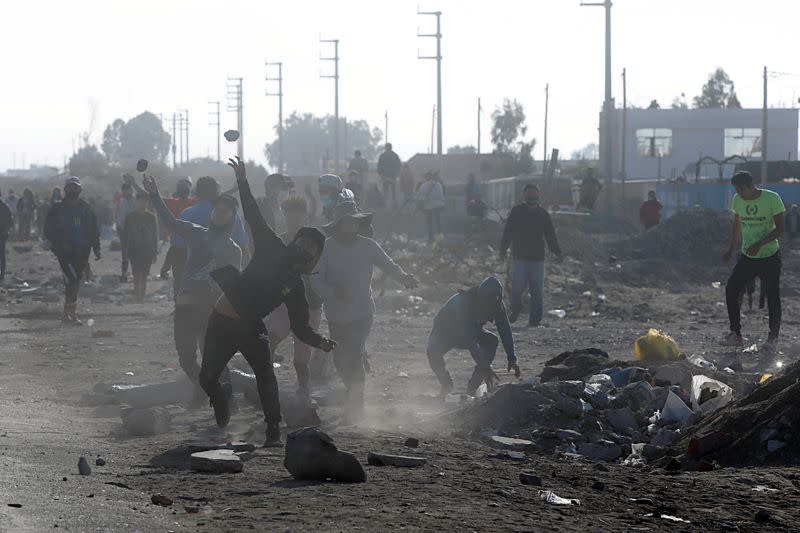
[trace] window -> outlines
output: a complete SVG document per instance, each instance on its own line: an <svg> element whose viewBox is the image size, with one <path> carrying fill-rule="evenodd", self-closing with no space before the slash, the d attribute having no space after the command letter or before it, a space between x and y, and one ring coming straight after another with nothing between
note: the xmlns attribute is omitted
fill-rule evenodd
<svg viewBox="0 0 800 533"><path fill-rule="evenodd" d="M672 130L661 128L649 128L645 129L636 129L636 136L639 156L644 158L653 157L662 157L671 155L672 149Z"/></svg>
<svg viewBox="0 0 800 533"><path fill-rule="evenodd" d="M724 149L725 157L736 156L736 155L748 158L753 157L761 157L761 128L726 128L724 131Z"/></svg>

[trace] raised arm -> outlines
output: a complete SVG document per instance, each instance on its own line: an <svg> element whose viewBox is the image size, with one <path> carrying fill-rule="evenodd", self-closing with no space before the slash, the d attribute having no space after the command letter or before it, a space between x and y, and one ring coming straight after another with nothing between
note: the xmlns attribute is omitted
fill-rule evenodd
<svg viewBox="0 0 800 533"><path fill-rule="evenodd" d="M407 273L398 265L394 261L376 241L370 239L373 249L373 263L377 266L384 272L407 288L415 288L418 284L417 280L411 275Z"/></svg>
<svg viewBox="0 0 800 533"><path fill-rule="evenodd" d="M228 163L234 170L239 191L242 208L246 222L250 226L253 237L254 245L257 250L266 246L271 246L282 243L279 237L267 223L263 217L246 179L245 163L237 157L234 159L230 159Z"/></svg>
<svg viewBox="0 0 800 533"><path fill-rule="evenodd" d="M151 176L144 178L143 182L144 188L139 185L133 177L129 175L125 175L126 183L130 183L138 192L146 192L149 196L154 209L158 218L170 232L183 238L189 241L196 235L204 231L204 228L187 221L176 219L167 207L160 194L155 178Z"/></svg>
<svg viewBox="0 0 800 533"><path fill-rule="evenodd" d="M301 279L292 289L285 300L290 322L290 326L297 339L310 346L321 349L326 352L330 352L337 344L333 341L324 337L314 330L309 322L309 311L305 291L304 284Z"/></svg>

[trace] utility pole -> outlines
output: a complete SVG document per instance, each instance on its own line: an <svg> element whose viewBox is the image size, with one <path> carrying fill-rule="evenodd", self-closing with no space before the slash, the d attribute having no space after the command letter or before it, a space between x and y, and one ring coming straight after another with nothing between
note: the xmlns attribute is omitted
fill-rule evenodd
<svg viewBox="0 0 800 533"><path fill-rule="evenodd" d="M177 122L177 116L175 112L173 112L172 117L172 150L173 170L177 168L176 147Z"/></svg>
<svg viewBox="0 0 800 533"><path fill-rule="evenodd" d="M237 128L239 135L237 146L237 156L244 162L243 143L243 98L242 94L243 84L243 78L239 77L229 77L227 87L227 111L237 113Z"/></svg>
<svg viewBox="0 0 800 533"><path fill-rule="evenodd" d="M549 100L549 82L545 88L545 107L544 130L544 140L543 165L543 175L547 175L548 159L547 145L548 137L548 122Z"/></svg>
<svg viewBox="0 0 800 533"><path fill-rule="evenodd" d="M481 152L481 110L482 112L481 104L481 100L478 96L477 115L477 144L476 151L479 156Z"/></svg>
<svg viewBox="0 0 800 533"><path fill-rule="evenodd" d="M615 112L611 89L611 10L612 4L611 0L606 0L602 2L586 3L582 1L581 6L605 7L605 95L603 109L604 118L601 139L601 144L603 151L604 168L606 187L605 197L607 209L610 213L612 206L612 198L610 193L614 170L613 157L614 152L612 148L613 141L612 116Z"/></svg>
<svg viewBox="0 0 800 533"><path fill-rule="evenodd" d="M767 180L768 167L767 152L768 119L767 94L767 81L768 73L766 65L763 70L763 104L762 121L761 144L762 151L761 174L761 184L766 186Z"/></svg>
<svg viewBox="0 0 800 533"><path fill-rule="evenodd" d="M184 128L183 132L185 133L185 162L188 162L190 160L189 151L189 113L188 109L181 110L184 114L185 120L183 124Z"/></svg>
<svg viewBox="0 0 800 533"><path fill-rule="evenodd" d="M278 171L283 174L284 170L283 115L283 95L282 84L283 80L282 73L282 62L266 62L267 70L267 74L265 80L268 82L273 81L277 81L277 92L270 92L269 87L266 92L266 96L277 96L278 100L278 145L279 149L278 166ZM269 66L277 66L277 77L270 77L269 70Z"/></svg>
<svg viewBox="0 0 800 533"><path fill-rule="evenodd" d="M179 160L180 164L184 164L184 153L183 132L183 128L184 118L182 112L178 111L178 129L176 133L178 137L179 145Z"/></svg>
<svg viewBox="0 0 800 533"><path fill-rule="evenodd" d="M334 46L334 55L331 57L319 57L323 61L334 61L334 75L322 75L321 78L334 79L334 117L335 121L334 132L334 166L336 174L339 174L339 164L340 160L339 147L339 39L321 39L319 43L332 43Z"/></svg>
<svg viewBox="0 0 800 533"><path fill-rule="evenodd" d="M384 133L385 139L385 143L388 143L388 110L386 110L385 113L385 128Z"/></svg>
<svg viewBox="0 0 800 533"><path fill-rule="evenodd" d="M623 116L621 146L621 170L622 190L623 206L626 200L626 192L625 188L626 184L626 155L627 133L627 85L626 68L623 68L622 74L623 88Z"/></svg>
<svg viewBox="0 0 800 533"><path fill-rule="evenodd" d="M436 114L436 109L437 111L436 105L433 106L432 114L431 133L431 137L430 152L432 155L434 148L434 133Z"/></svg>
<svg viewBox="0 0 800 533"><path fill-rule="evenodd" d="M221 124L220 101L209 101L208 103L211 105L215 105L216 109L215 111L209 111L209 126L216 126L217 130L216 138L217 144L217 161L221 161L221 148L220 144L221 132Z"/></svg>
<svg viewBox="0 0 800 533"><path fill-rule="evenodd" d="M441 11L429 12L418 11L418 15L432 15L436 17L436 34L420 34L418 31L418 37L432 37L436 38L436 56L420 56L418 51L418 59L435 59L437 62L437 101L436 105L437 115L437 153L441 156L443 152L442 147L442 87L441 64L442 60L441 47Z"/></svg>

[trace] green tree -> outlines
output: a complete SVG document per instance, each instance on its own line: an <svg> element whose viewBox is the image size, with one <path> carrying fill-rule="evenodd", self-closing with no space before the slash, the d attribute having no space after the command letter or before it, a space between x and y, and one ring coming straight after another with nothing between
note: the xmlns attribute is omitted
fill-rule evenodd
<svg viewBox="0 0 800 533"><path fill-rule="evenodd" d="M108 126L104 132L102 146L103 151L110 162L125 167L130 166L141 158L156 162L164 162L169 152L171 145L171 135L163 129L160 119L153 113L146 111L125 122L121 119L117 119Z"/></svg>
<svg viewBox="0 0 800 533"><path fill-rule="evenodd" d="M728 75L722 68L718 67L709 77L708 81L703 85L700 95L694 97L693 102L695 108L726 108L741 107L735 95L734 84ZM730 101L733 97L733 102Z"/></svg>
<svg viewBox="0 0 800 533"><path fill-rule="evenodd" d="M671 103L671 109L689 109L685 99L685 94L682 92L680 96L675 96Z"/></svg>
<svg viewBox="0 0 800 533"><path fill-rule="evenodd" d="M492 142L495 146L495 151L500 153L511 152L515 146L515 143L526 134L527 128L525 124L526 118L522 104L515 99L511 100L506 98L503 103L502 107L495 110L492 114L493 125L491 132L491 138Z"/></svg>
<svg viewBox="0 0 800 533"><path fill-rule="evenodd" d="M119 161L121 150L121 140L122 130L125 125L125 121L118 118L109 125L106 128L103 135L103 141L101 145L101 149L108 159L110 161L118 163Z"/></svg>
<svg viewBox="0 0 800 533"><path fill-rule="evenodd" d="M331 116L319 117L309 113L293 113L285 120L283 132L284 160L286 172L297 175L317 174L327 170L332 164L325 165L333 159L334 145L335 118ZM345 146L362 151L362 156L368 160L374 160L377 156L379 144L382 139L382 133L378 128L371 129L366 120L347 120L340 117L339 124L340 145L342 148L341 157L348 158L352 155L343 151ZM278 168L280 144L277 139L265 146L264 152L271 167Z"/></svg>
<svg viewBox="0 0 800 533"><path fill-rule="evenodd" d="M447 150L447 154L476 154L477 150L475 146L469 145L459 146L461 145L456 145L448 148Z"/></svg>
<svg viewBox="0 0 800 533"><path fill-rule="evenodd" d="M70 159L68 163L69 174L79 177L98 177L107 174L108 169L106 158L95 145L86 145L81 148Z"/></svg>

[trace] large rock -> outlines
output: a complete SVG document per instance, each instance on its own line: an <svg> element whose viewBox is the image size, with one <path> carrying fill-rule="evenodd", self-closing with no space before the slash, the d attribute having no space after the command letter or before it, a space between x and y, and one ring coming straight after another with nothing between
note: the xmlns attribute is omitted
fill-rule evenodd
<svg viewBox="0 0 800 533"><path fill-rule="evenodd" d="M243 471L243 463L241 459L233 450L219 449L192 453L190 457L190 468L195 471L213 473L238 473Z"/></svg>
<svg viewBox="0 0 800 533"><path fill-rule="evenodd" d="M616 461L623 455L622 447L612 442L603 440L593 443L580 443L578 446L578 453L592 460L611 461Z"/></svg>
<svg viewBox="0 0 800 533"><path fill-rule="evenodd" d="M607 409L604 413L607 420L617 431L628 434L639 429L638 423L636 421L634 414L630 408L626 407L619 409Z"/></svg>
<svg viewBox="0 0 800 533"><path fill-rule="evenodd" d="M152 436L168 432L171 428L171 414L168 409L161 407L151 407L143 409L127 408L121 410L121 416L124 430L127 436Z"/></svg>
<svg viewBox="0 0 800 533"><path fill-rule="evenodd" d="M366 482L366 473L362 466L353 454L338 450L330 436L315 427L308 427L289 434L286 441L284 465L294 478L300 480L321 480L330 479L346 482Z"/></svg>

